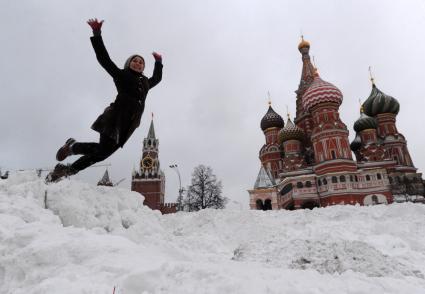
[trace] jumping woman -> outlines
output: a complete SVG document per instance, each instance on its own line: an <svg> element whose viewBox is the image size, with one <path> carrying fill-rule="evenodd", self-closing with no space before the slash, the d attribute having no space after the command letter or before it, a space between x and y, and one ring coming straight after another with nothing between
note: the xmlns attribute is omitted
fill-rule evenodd
<svg viewBox="0 0 425 294"><path fill-rule="evenodd" d="M62 161L71 155L83 155L73 163L69 165L58 163L53 170L46 178L46 182L57 182L62 178L68 176L73 175L97 162L104 160L114 153L120 147L122 147L139 125L144 110L146 97L149 90L158 84L162 78L162 56L154 51L152 54L155 59L155 64L153 74L151 78L147 78L144 74L145 62L143 57L139 55L132 55L126 61L123 69L118 68L110 58L102 40L101 31L103 20L99 22L97 19L91 19L87 22L93 30L93 35L90 39L99 63L113 79L118 92L115 101L109 105L93 124L91 128L100 133L99 143L86 143L76 142L74 138L69 138L61 148L57 151L56 158L58 161Z"/></svg>

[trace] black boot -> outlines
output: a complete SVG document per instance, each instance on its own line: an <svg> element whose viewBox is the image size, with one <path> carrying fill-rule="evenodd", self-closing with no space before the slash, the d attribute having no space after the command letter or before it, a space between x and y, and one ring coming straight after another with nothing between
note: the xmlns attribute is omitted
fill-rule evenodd
<svg viewBox="0 0 425 294"><path fill-rule="evenodd" d="M72 165L65 165L58 163L55 167L53 171L48 174L45 180L46 183L58 182L59 181L64 177L67 177L73 175L77 173L77 171L70 166Z"/></svg>
<svg viewBox="0 0 425 294"><path fill-rule="evenodd" d="M71 138L69 138L61 148L57 151L56 158L58 161L62 161L68 157L69 156L73 154L72 150L72 146L76 141L75 139Z"/></svg>

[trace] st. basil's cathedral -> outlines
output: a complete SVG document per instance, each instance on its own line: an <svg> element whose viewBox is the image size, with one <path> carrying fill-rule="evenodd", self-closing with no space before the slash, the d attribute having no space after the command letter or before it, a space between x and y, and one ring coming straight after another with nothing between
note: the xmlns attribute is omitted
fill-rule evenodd
<svg viewBox="0 0 425 294"><path fill-rule="evenodd" d="M342 204L352 204L367 205L393 202L395 197L401 195L424 195L424 187L421 173L417 172L409 153L405 137L397 129L395 120L401 106L397 100L378 89L373 80L371 93L361 107L360 116L354 124L355 138L350 144L348 127L340 120L339 111L344 96L337 87L321 78L311 61L309 53L310 44L303 39L298 47L302 57L302 69L301 80L296 93L296 117L292 123L289 114L285 124L282 118L270 105L267 112L261 121L261 128L265 136L265 142L259 153L261 168L253 189L249 191L251 209L294 209L320 207ZM356 157L354 161L352 151Z"/></svg>

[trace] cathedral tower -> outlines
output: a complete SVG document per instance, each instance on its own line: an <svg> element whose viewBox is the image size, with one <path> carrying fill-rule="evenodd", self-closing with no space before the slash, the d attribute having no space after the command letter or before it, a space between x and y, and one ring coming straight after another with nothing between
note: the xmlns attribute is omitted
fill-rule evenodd
<svg viewBox="0 0 425 294"><path fill-rule="evenodd" d="M269 108L267 112L264 116L261 121L261 128L265 136L266 142L261 149L259 153L259 157L262 164L266 169L275 179L278 178L278 174L283 171L282 159L281 156L282 150L278 142L278 134L281 129L284 125L284 122L281 116L275 112L271 106L271 104L269 101Z"/></svg>
<svg viewBox="0 0 425 294"><path fill-rule="evenodd" d="M309 53L310 47L310 43L302 38L302 39L298 46L298 50L299 50L302 56L302 70L300 82L297 90L295 91L296 95L296 116L294 120L295 124L303 130L306 136L305 141L306 146L310 146L310 139L312 128L312 120L311 115L304 107L302 103L302 98L305 92L310 86L314 80L315 68L311 62L311 59Z"/></svg>
<svg viewBox="0 0 425 294"><path fill-rule="evenodd" d="M288 113L288 118L286 124L279 133L279 141L284 151L283 166L284 172L288 172L298 170L305 167L306 165L303 155L303 142L305 138L304 131L293 123L290 118Z"/></svg>
<svg viewBox="0 0 425 294"><path fill-rule="evenodd" d="M302 98L302 102L303 108L311 114L314 127L311 136L311 141L313 146L315 159L315 172L319 175L331 172L354 172L357 168L355 163L352 159L351 151L348 138L349 133L347 127L341 120L339 114L339 107L342 102L343 96L340 90L332 84L321 79L316 71L315 77L309 88L305 92Z"/></svg>
<svg viewBox="0 0 425 294"><path fill-rule="evenodd" d="M407 148L407 144L403 135L398 132L396 125L396 117L400 109L399 102L394 98L384 93L378 89L372 80L372 91L368 98L363 104L364 111L368 116L375 117L378 123L377 133L379 137L383 139L383 144L386 150L386 156L396 161L397 165L402 166L411 173L416 171Z"/></svg>
<svg viewBox="0 0 425 294"><path fill-rule="evenodd" d="M160 210L162 205L164 204L165 180L165 176L160 167L159 156L159 140L156 138L154 128L153 119L152 119L147 137L143 140L142 157L140 161L138 172L133 170L131 190L136 191L143 195L145 198L144 204L151 208Z"/></svg>

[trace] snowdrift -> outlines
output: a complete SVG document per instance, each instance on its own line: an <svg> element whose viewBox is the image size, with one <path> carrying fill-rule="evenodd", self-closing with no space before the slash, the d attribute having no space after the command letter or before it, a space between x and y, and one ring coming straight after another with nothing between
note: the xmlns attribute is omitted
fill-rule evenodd
<svg viewBox="0 0 425 294"><path fill-rule="evenodd" d="M352 206L337 206L312 210L288 211L268 211L208 210L195 213L179 213L165 216L142 205L143 199L138 193L114 187L99 187L68 179L57 184L47 185L31 171L11 174L8 180L0 180L0 293L73 293L112 293L113 287L117 287L116 293L128 294L143 293L336 293L425 293L425 205L408 203L368 207Z"/></svg>

